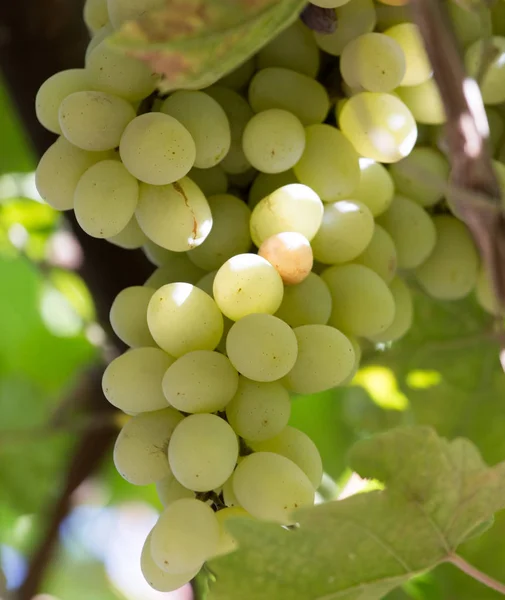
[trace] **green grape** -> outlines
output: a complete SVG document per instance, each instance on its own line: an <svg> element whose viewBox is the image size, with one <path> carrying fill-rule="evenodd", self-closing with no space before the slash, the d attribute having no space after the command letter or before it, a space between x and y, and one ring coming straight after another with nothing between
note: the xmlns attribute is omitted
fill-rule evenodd
<svg viewBox="0 0 505 600"><path fill-rule="evenodd" d="M227 357L217 352L209 351L194 351L180 357L166 372L163 381L163 391L169 404L186 413L210 413L223 410L236 393L239 379L238 374Z"/></svg>
<svg viewBox="0 0 505 600"><path fill-rule="evenodd" d="M133 216L124 229L114 236L107 238L107 241L115 245L124 249L136 249L140 248L147 243L148 239L142 231L139 226L135 216Z"/></svg>
<svg viewBox="0 0 505 600"><path fill-rule="evenodd" d="M352 0L336 8L336 30L332 33L328 34L324 33L316 33L315 38L316 42L321 49L333 56L339 56L347 44L357 37L363 34L373 32L376 21L376 13L374 4L372 0Z"/></svg>
<svg viewBox="0 0 505 600"><path fill-rule="evenodd" d="M231 475L237 462L239 448L237 437L229 424L223 418L210 414L193 414L186 418L177 426L172 434L168 449L169 464L173 474L184 487L199 492L212 490L224 484Z"/></svg>
<svg viewBox="0 0 505 600"><path fill-rule="evenodd" d="M260 256L251 253L237 255L225 262L216 275L213 286L213 292L216 303L223 314L232 320L236 321L252 313L263 313L272 314L276 312L282 302L283 292L283 282L278 272L268 261Z"/></svg>
<svg viewBox="0 0 505 600"><path fill-rule="evenodd" d="M332 313L328 324L344 332L357 336L366 337L377 335L388 328L393 321L395 312L394 298L389 288L382 278L370 269L362 265L354 264L335 266L326 269L321 276L328 286L332 295Z"/></svg>
<svg viewBox="0 0 505 600"><path fill-rule="evenodd" d="M62 136L57 139L49 148L41 158L37 167L35 179L37 189L41 197L52 207L59 211L70 210L74 205L74 194L78 183L83 174L91 167L97 163L110 157L110 153L102 152L88 152L75 147Z"/></svg>
<svg viewBox="0 0 505 600"><path fill-rule="evenodd" d="M462 222L452 216L440 215L432 218L436 229L436 243L433 250L427 259L416 270L416 278L427 294L437 299L446 300L456 300L467 296L476 285L479 265L479 257L469 230Z"/></svg>
<svg viewBox="0 0 505 600"><path fill-rule="evenodd" d="M399 277L395 277L390 285L390 289L393 295L396 309L394 319L391 325L383 332L378 335L373 337L372 341L379 343L389 342L398 340L406 334L412 325L413 319L413 303L412 294L407 284Z"/></svg>
<svg viewBox="0 0 505 600"><path fill-rule="evenodd" d="M86 0L84 4L83 13L83 19L89 31L93 34L109 23L109 17L107 4L107 0Z"/></svg>
<svg viewBox="0 0 505 600"><path fill-rule="evenodd" d="M133 349L116 358L109 364L104 373L102 383L104 395L111 404L128 413L138 413L150 411L156 411L167 407L167 403L162 390L162 379L169 366L174 362L173 358L158 348L147 347Z"/></svg>
<svg viewBox="0 0 505 600"><path fill-rule="evenodd" d="M126 227L134 215L139 197L139 188L137 180L128 172L121 162L114 160L106 160L95 164L86 171L80 179L76 187L74 197L74 208L77 221L81 227L88 235L98 238L108 238L118 234Z"/></svg>
<svg viewBox="0 0 505 600"><path fill-rule="evenodd" d="M68 96L76 92L81 92L94 89L85 69L69 69L57 73L49 78L42 84L37 93L35 103L36 114L39 121L45 128L54 133L61 134L61 129L58 116L58 111L63 100Z"/></svg>
<svg viewBox="0 0 505 600"><path fill-rule="evenodd" d="M176 500L164 510L152 531L151 546L151 554L156 565L168 573L181 574L190 571L197 571L206 560L215 554L219 543L219 525L212 509L205 503L195 499L188 499Z"/></svg>
<svg viewBox="0 0 505 600"><path fill-rule="evenodd" d="M258 442L254 441L249 444L254 451L259 452L269 452L281 455L295 463L307 476L316 490L320 486L323 475L323 470L322 459L316 446L312 440L303 432L293 427L287 426L280 434L268 440Z"/></svg>
<svg viewBox="0 0 505 600"><path fill-rule="evenodd" d="M258 255L264 258L272 264L281 277L284 285L295 285L303 281L310 274L313 264L313 255L311 245L303 235L296 232L282 232L274 235L264 241L261 245L258 251Z"/></svg>
<svg viewBox="0 0 505 600"><path fill-rule="evenodd" d="M167 284L181 282L195 285L203 276L205 272L191 262L188 258L186 253L177 253L173 252L171 256L167 258L165 263L154 271L144 284L147 287L158 289Z"/></svg>
<svg viewBox="0 0 505 600"><path fill-rule="evenodd" d="M156 491L160 501L165 508L177 500L184 498L195 498L195 493L180 484L171 472L166 477L156 482Z"/></svg>
<svg viewBox="0 0 505 600"><path fill-rule="evenodd" d="M395 196L390 208L376 220L391 236L397 251L398 267L404 269L411 269L417 267L425 261L433 250L436 240L436 230L432 219L428 213L417 203L404 196Z"/></svg>
<svg viewBox="0 0 505 600"><path fill-rule="evenodd" d="M258 173L253 182L248 194L248 204L251 210L264 198L283 186L298 182L293 170L288 170L283 172L274 174Z"/></svg>
<svg viewBox="0 0 505 600"><path fill-rule="evenodd" d="M395 6L378 2L376 6L377 23L376 28L377 30L382 32L396 25L403 24L403 23L412 22L412 13L411 9L408 5L395 5Z"/></svg>
<svg viewBox="0 0 505 600"><path fill-rule="evenodd" d="M366 266L375 272L388 284L392 281L396 273L397 267L397 253L395 245L391 236L384 228L376 223L372 238L369 244L366 248L353 262Z"/></svg>
<svg viewBox="0 0 505 600"><path fill-rule="evenodd" d="M323 124L306 127L306 144L304 153L293 169L296 176L301 183L311 188L320 196L323 201L330 202L349 197L358 185L360 176L358 155L351 144L339 130L329 125Z"/></svg>
<svg viewBox="0 0 505 600"><path fill-rule="evenodd" d="M228 188L228 178L221 165L217 165L208 169L199 169L194 167L189 171L188 176L193 182L197 184L206 197L226 193Z"/></svg>
<svg viewBox="0 0 505 600"><path fill-rule="evenodd" d="M194 142L188 130L174 118L161 113L147 113L135 118L125 130L120 143L120 154L125 167L138 179L145 183L153 185L166 185L179 180L187 174L194 164L196 151Z"/></svg>
<svg viewBox="0 0 505 600"><path fill-rule="evenodd" d="M247 86L255 71L255 59L252 57L244 62L235 69L219 80L219 85L224 86L233 90L238 91L242 90Z"/></svg>
<svg viewBox="0 0 505 600"><path fill-rule="evenodd" d="M124 22L136 19L142 17L147 11L154 10L161 8L166 5L166 0L107 0L108 10L111 22L115 29L120 28Z"/></svg>
<svg viewBox="0 0 505 600"><path fill-rule="evenodd" d="M490 105L499 104L505 101L505 37L494 36L489 40L479 40L472 44L467 50L465 56L465 63L468 73L475 78L479 75L483 60L485 60L486 68L480 82L480 89L484 103ZM484 57L491 53L492 61Z"/></svg>
<svg viewBox="0 0 505 600"><path fill-rule="evenodd" d="M320 59L318 48L311 31L301 21L297 21L282 32L260 50L256 56L256 63L259 70L271 67L279 67L293 70L312 78L316 77L319 69Z"/></svg>
<svg viewBox="0 0 505 600"><path fill-rule="evenodd" d="M218 269L229 259L236 255L247 252L252 244L249 228L250 210L245 203L235 196L228 194L220 194L208 198L208 203L211 211L213 222L211 231L203 243L189 252L188 257L194 264L207 271Z"/></svg>
<svg viewBox="0 0 505 600"><path fill-rule="evenodd" d="M201 91L179 90L170 95L164 102L161 108L161 112L171 116L184 126L191 135L195 143L196 151L194 166L201 168L209 168L218 164L226 155L230 148L231 140L230 125L224 109L209 95Z"/></svg>
<svg viewBox="0 0 505 600"><path fill-rule="evenodd" d="M226 173L239 174L248 170L251 166L244 153L242 147L242 138L245 127L254 114L247 101L239 94L233 90L218 85L206 89L206 93L219 103L226 114L229 122L231 135L231 144L230 149L226 156L221 161L220 165Z"/></svg>
<svg viewBox="0 0 505 600"><path fill-rule="evenodd" d="M308 477L295 463L283 456L270 452L257 452L245 457L237 467L233 476L233 489L242 507L254 517L259 519L278 522L285 525L293 523L291 513L296 509L313 504L315 494L314 489Z"/></svg>
<svg viewBox="0 0 505 600"><path fill-rule="evenodd" d="M313 79L293 70L275 67L260 70L252 80L248 91L249 102L253 110L257 113L270 109L281 109L289 112L296 116L304 126L322 122L326 117L330 107L329 95L323 85Z"/></svg>
<svg viewBox="0 0 505 600"><path fill-rule="evenodd" d="M271 315L261 314L251 314L238 321L231 327L226 340L226 348L228 357L235 368L244 376L255 381L264 382L271 382L282 378L292 369L296 361L298 349L296 337L292 329L280 319Z"/></svg>
<svg viewBox="0 0 505 600"><path fill-rule="evenodd" d="M173 252L162 247L147 239L143 249L146 256L151 263L159 267L172 262L172 259L179 257L184 257L187 255L177 252Z"/></svg>
<svg viewBox="0 0 505 600"><path fill-rule="evenodd" d="M212 227L212 215L208 202L198 186L186 176L179 181L166 185L152 185L141 183L138 204L136 211L136 217L141 228L148 237L157 244L169 250L176 252L181 252L193 249L202 244L209 234Z"/></svg>
<svg viewBox="0 0 505 600"><path fill-rule="evenodd" d="M86 63L86 67L92 83L96 88L130 101L138 101L148 96L155 90L158 78L145 63L135 58L130 57L106 43L100 43L89 53Z"/></svg>
<svg viewBox="0 0 505 600"><path fill-rule="evenodd" d="M443 198L445 185L448 180L450 169L447 159L436 149L429 147L418 147L414 148L409 156L390 167L390 174L393 179L397 193L404 195L415 201L424 207L433 206Z"/></svg>
<svg viewBox="0 0 505 600"><path fill-rule="evenodd" d="M112 305L110 312L110 321L112 328L118 337L130 347L137 347L154 346L156 345L149 331L147 323L147 308L150 300L155 289L143 286L133 286L124 289L117 295Z"/></svg>
<svg viewBox="0 0 505 600"><path fill-rule="evenodd" d="M195 285L200 289L206 293L214 299L213 289L213 285L215 277L217 273L217 270L214 270L205 274L201 279L197 281Z"/></svg>
<svg viewBox="0 0 505 600"><path fill-rule="evenodd" d="M220 341L223 331L223 318L216 303L210 296L193 285L187 283L178 282L165 285L156 291L152 297L148 306L147 317L149 329L158 345L173 356L178 357L195 350L213 350Z"/></svg>
<svg viewBox="0 0 505 600"><path fill-rule="evenodd" d="M93 151L101 151L110 150L118 146L125 127L135 118L135 112L132 106L126 100L103 92L85 91L79 91L66 96L59 106L59 122L63 135L74 145L84 150Z"/></svg>
<svg viewBox="0 0 505 600"><path fill-rule="evenodd" d="M296 164L302 155L305 147L305 130L299 119L294 115L284 110L274 109L265 110L255 115L248 123L245 128L242 141L242 145L245 156L252 166L260 171L267 173L277 173L288 170Z"/></svg>
<svg viewBox="0 0 505 600"><path fill-rule="evenodd" d="M505 123L501 114L496 108L486 107L486 114L489 125L489 130L488 141L490 149L492 155L496 155L498 151L505 132Z"/></svg>
<svg viewBox="0 0 505 600"><path fill-rule="evenodd" d="M107 38L115 31L110 24L110 22L97 31L90 40L86 49L85 56L85 64L87 67L89 57L95 48L96 48Z"/></svg>
<svg viewBox="0 0 505 600"><path fill-rule="evenodd" d="M482 265L479 270L476 283L475 290L476 298L479 305L488 313L498 316L503 312L500 308L500 305L492 285L491 279L484 265Z"/></svg>
<svg viewBox="0 0 505 600"><path fill-rule="evenodd" d="M416 142L417 136L417 127L413 116L405 104L394 95L381 93L363 92L356 95L349 99L342 110L339 121L342 132L353 145L359 154L366 158L370 158L378 162L391 163L399 161L411 152Z"/></svg>
<svg viewBox="0 0 505 600"><path fill-rule="evenodd" d="M225 503L227 507L238 507L241 505L238 501L233 490L233 474L223 485L222 489L223 497Z"/></svg>
<svg viewBox="0 0 505 600"><path fill-rule="evenodd" d="M201 564L186 573L169 573L161 568L154 562L151 551L151 545L152 533L150 533L147 538L144 544L141 555L141 570L144 577L148 584L155 590L161 592L168 592L175 591L182 587L195 577L201 569Z"/></svg>
<svg viewBox="0 0 505 600"><path fill-rule="evenodd" d="M390 174L384 166L367 158L359 158L360 174L360 180L358 186L352 193L352 197L368 207L374 217L378 216L387 210L393 199L395 188Z"/></svg>
<svg viewBox="0 0 505 600"><path fill-rule="evenodd" d="M144 413L132 417L122 429L115 443L113 457L116 469L123 478L134 485L147 485L160 480L170 474L167 451L170 438L175 428L184 418L181 414L172 408L167 408L163 410Z"/></svg>
<svg viewBox="0 0 505 600"><path fill-rule="evenodd" d="M491 15L487 6L472 2L461 4L456 0L448 0L447 7L453 28L457 38L462 47L466 48L476 40L489 38L492 34L492 30ZM498 5L502 2L497 2L493 5Z"/></svg>
<svg viewBox="0 0 505 600"><path fill-rule="evenodd" d="M305 325L294 329L298 344L298 356L293 368L282 381L289 389L296 394L314 394L334 388L343 382L351 373L355 364L355 356L353 346L347 337L335 328L327 325Z"/></svg>
<svg viewBox="0 0 505 600"><path fill-rule="evenodd" d="M254 440L259 441L268 439L280 433L288 423L291 412L291 403L288 391L278 382L261 382L253 381L241 376L236 394L226 407L227 420L237 435L248 440Z"/></svg>
<svg viewBox="0 0 505 600"><path fill-rule="evenodd" d="M240 517L245 518L253 518L246 510L239 506L235 507L228 507L220 510L215 514L220 527L220 537L218 549L216 552L216 556L224 555L234 551L238 548L238 543L231 533L227 530L226 523L230 518L232 519Z"/></svg>
<svg viewBox="0 0 505 600"><path fill-rule="evenodd" d="M386 30L383 33L390 37L400 45L404 54L406 67L405 74L401 83L402 86L413 86L418 85L428 80L432 74L432 68L428 57L417 25L410 23L401 23Z"/></svg>
<svg viewBox="0 0 505 600"><path fill-rule="evenodd" d="M344 81L352 88L361 88L373 92L389 92L399 86L405 74L405 59L402 48L395 40L381 33L366 33L350 41L343 50L340 61L340 68Z"/></svg>
<svg viewBox="0 0 505 600"><path fill-rule="evenodd" d="M332 305L331 295L327 285L319 276L314 273L310 273L306 279L299 284L285 287L282 303L275 315L284 321L293 328L303 325L319 324L324 325L328 322L331 313Z"/></svg>
<svg viewBox="0 0 505 600"><path fill-rule="evenodd" d="M343 200L325 205L322 224L318 232L312 241L312 246L315 258L320 262L327 264L345 263L354 259L366 249L372 239L374 228L374 221L371 211L363 204L350 200Z"/></svg>
<svg viewBox="0 0 505 600"><path fill-rule="evenodd" d="M253 242L258 248L268 238L277 233L288 231L301 233L310 241L314 238L321 224L324 210L323 205L318 195L310 187L300 184L290 184L276 190L264 198L255 206L250 219L250 229Z"/></svg>
<svg viewBox="0 0 505 600"><path fill-rule="evenodd" d="M438 125L446 122L446 118L445 111L440 93L434 79L430 79L418 85L407 87L401 87L396 90L398 96L408 108L415 119L419 123L433 125Z"/></svg>

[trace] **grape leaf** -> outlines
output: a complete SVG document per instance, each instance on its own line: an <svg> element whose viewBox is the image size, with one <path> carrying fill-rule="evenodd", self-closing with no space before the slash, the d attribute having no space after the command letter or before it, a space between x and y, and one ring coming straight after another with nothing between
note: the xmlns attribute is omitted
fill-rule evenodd
<svg viewBox="0 0 505 600"><path fill-rule="evenodd" d="M237 552L211 562L209 568L214 580L211 584L209 600L255 600L259 598L293 600L376 600L415 575L447 561L459 545L475 533L476 528L505 506L505 461L492 468L487 467L473 444L462 438L450 442L438 436L431 428L418 426L395 429L358 442L350 452L350 466L362 476L377 478L385 483L387 489L353 496L344 500L331 502L299 511L297 516L300 527L290 532L273 524L244 520L230 521L230 529L241 545Z"/></svg>
<svg viewBox="0 0 505 600"><path fill-rule="evenodd" d="M202 88L210 85L238 66L294 21L306 3L306 0L170 0L164 8L149 12L137 20L127 23L109 41L123 51L144 61L156 72L165 76L160 88L166 91L183 88L188 89Z"/></svg>

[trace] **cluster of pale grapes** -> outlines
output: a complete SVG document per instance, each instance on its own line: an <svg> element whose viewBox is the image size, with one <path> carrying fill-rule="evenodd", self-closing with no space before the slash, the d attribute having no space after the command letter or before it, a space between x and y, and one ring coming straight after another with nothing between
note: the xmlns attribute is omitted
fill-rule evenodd
<svg viewBox="0 0 505 600"><path fill-rule="evenodd" d="M157 79L145 64L116 51L107 36L128 20L163 5L165 0L87 0L84 18L92 34L84 68L59 72L42 85L35 103L40 123L60 137L41 159L36 176L39 193L54 209L75 211L77 221L86 233L129 249L142 248L157 268L143 285L124 289L115 300L109 317L116 335L131 348L107 367L102 386L108 401L130 416L116 442L113 459L120 474L134 485L155 484L164 510L147 539L141 556L145 579L157 590L170 591L192 579L208 559L232 551L237 543L224 527L228 518L240 516L292 525L294 509L312 504L323 473L320 455L312 440L289 424L292 394L313 394L348 384L359 366L362 345L392 343L406 334L413 320L412 283L437 300L454 301L473 293L487 312L497 312L497 305L468 229L451 211L444 197L450 164L437 146L445 114L418 31L403 6L390 6L367 0L319 0L317 4L337 10L337 26L334 34L313 33L298 20L228 76L202 90L181 90L162 96L156 93ZM495 157L500 155L505 95L505 26L498 18L499 31L492 41L497 51L484 75L482 87ZM482 52L481 22L455 2L449 2L457 32L467 48L468 69L476 74ZM326 72L341 86L341 97L329 96ZM495 161L503 182L505 167Z"/></svg>

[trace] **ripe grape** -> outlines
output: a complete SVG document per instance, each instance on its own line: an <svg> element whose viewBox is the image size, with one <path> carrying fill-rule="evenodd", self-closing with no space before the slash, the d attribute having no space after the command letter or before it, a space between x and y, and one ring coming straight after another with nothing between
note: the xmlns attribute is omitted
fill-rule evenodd
<svg viewBox="0 0 505 600"><path fill-rule="evenodd" d="M484 103L491 105L499 104L505 101L505 81L504 77L505 71L505 37L495 35L489 40L482 39L475 42L467 49L465 57L465 62L467 70L472 77L477 77L482 67L482 61L485 60L486 68L480 82L480 87ZM492 59L486 58L488 52L493 52Z"/></svg>
<svg viewBox="0 0 505 600"><path fill-rule="evenodd" d="M264 241L261 245L258 251L258 255L269 261L275 268L286 285L294 285L300 283L308 276L311 271L313 263L313 257L311 245L303 235L295 232L284 232L272 236Z"/></svg>
<svg viewBox="0 0 505 600"><path fill-rule="evenodd" d="M433 125L445 123L446 119L445 111L440 93L434 79L430 79L416 86L401 87L396 90L398 96L409 110L418 123Z"/></svg>
<svg viewBox="0 0 505 600"><path fill-rule="evenodd" d="M214 195L225 194L228 189L228 178L221 165L216 166L208 169L199 169L194 167L189 171L188 176L201 190L207 198Z"/></svg>
<svg viewBox="0 0 505 600"><path fill-rule="evenodd" d="M109 316L112 328L118 337L130 347L137 347L156 346L148 327L147 322L147 307L155 289L144 286L133 286L124 289L117 295L112 305Z"/></svg>
<svg viewBox="0 0 505 600"><path fill-rule="evenodd" d="M328 322L331 313L332 305L331 295L327 285L320 276L312 272L301 283L285 287L282 303L275 315L284 321L293 328L303 325L319 324L324 325Z"/></svg>
<svg viewBox="0 0 505 600"><path fill-rule="evenodd" d="M90 32L95 32L106 25L109 21L109 16L108 11L107 0L85 0L83 11L83 19Z"/></svg>
<svg viewBox="0 0 505 600"><path fill-rule="evenodd" d="M359 158L360 178L358 186L352 193L352 197L368 207L374 217L378 216L387 210L393 199L395 188L391 175L383 165L366 158Z"/></svg>
<svg viewBox="0 0 505 600"><path fill-rule="evenodd" d="M405 73L401 83L402 86L413 86L418 85L428 80L432 74L432 68L429 60L417 25L410 23L402 23L385 30L384 34L390 37L399 44L404 54L406 67Z"/></svg>
<svg viewBox="0 0 505 600"><path fill-rule="evenodd" d="M414 311L412 294L407 284L400 277L395 277L389 286L395 302L395 316L392 323L386 330L371 338L375 342L389 342L398 340L405 335L412 325L414 315Z"/></svg>
<svg viewBox="0 0 505 600"><path fill-rule="evenodd" d="M395 275L397 268L397 253L395 245L391 236L384 228L377 224L374 228L372 239L366 248L353 262L364 265L377 273L385 282L389 284Z"/></svg>
<svg viewBox="0 0 505 600"><path fill-rule="evenodd" d="M125 227L117 234L111 237L106 240L124 249L138 249L148 242L148 239L140 228L134 215Z"/></svg>
<svg viewBox="0 0 505 600"><path fill-rule="evenodd" d="M165 508L177 500L184 498L195 498L195 493L181 485L170 471L170 473L160 480L156 481L156 491L160 501ZM168 465L168 455L166 455L167 463Z"/></svg>

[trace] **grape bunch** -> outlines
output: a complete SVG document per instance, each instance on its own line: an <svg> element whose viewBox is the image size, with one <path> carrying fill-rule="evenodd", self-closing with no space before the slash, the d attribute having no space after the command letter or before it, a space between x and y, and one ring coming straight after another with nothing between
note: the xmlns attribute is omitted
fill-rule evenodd
<svg viewBox="0 0 505 600"><path fill-rule="evenodd" d="M133 485L155 485L164 510L145 543L141 561L146 581L161 592L176 589L194 577L208 559L234 550L237 544L224 525L229 518L243 517L293 525L295 508L312 505L324 471L318 449L306 434L290 426L291 396L314 394L350 383L359 366L362 345L391 344L406 334L414 319L412 286L441 301L455 301L473 293L484 309L495 315L499 308L469 231L443 198L450 167L440 147L444 110L421 39L404 6L367 0L319 0L316 5L336 10L337 26L333 34L314 33L298 20L230 74L202 90L178 90L164 96L156 91L159 81L145 64L117 52L106 40L123 23L164 5L164 0L87 0L83 16L92 35L84 68L59 72L42 85L35 103L40 124L60 136L41 159L35 176L40 194L55 210L72 210L85 233L128 249L142 248L156 268L145 284L124 289L114 301L109 317L114 331L131 349L111 362L102 379L107 400L129 416L115 444L114 459L118 472ZM492 38L498 51L481 84L489 120L493 125L490 142L497 157L502 153L505 37ZM479 22L463 19L459 5L450 3L458 36L466 41L468 69L477 73L481 48ZM505 167L496 159L497 173L505 186Z"/></svg>

